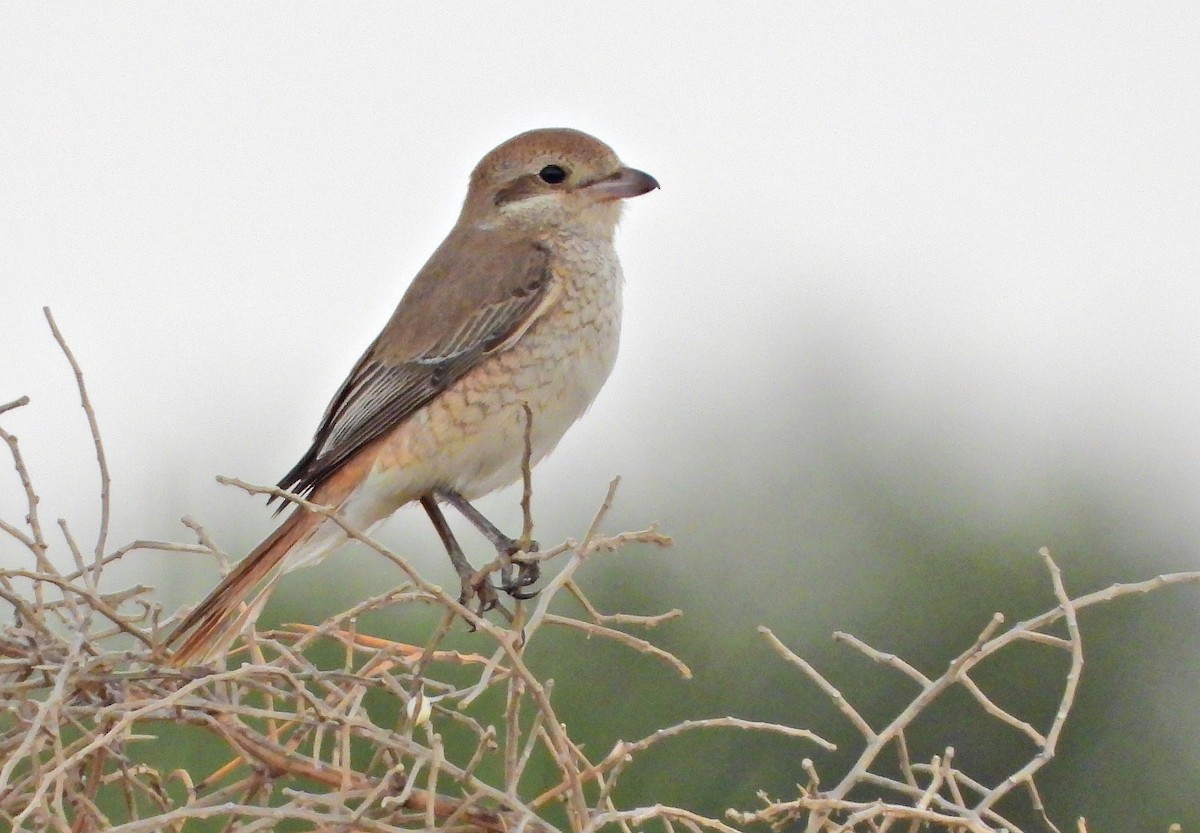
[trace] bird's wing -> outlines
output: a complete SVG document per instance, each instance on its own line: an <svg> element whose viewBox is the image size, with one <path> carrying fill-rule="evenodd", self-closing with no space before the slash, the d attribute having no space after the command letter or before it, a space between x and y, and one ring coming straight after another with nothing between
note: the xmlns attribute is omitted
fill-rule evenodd
<svg viewBox="0 0 1200 833"><path fill-rule="evenodd" d="M278 486L308 494L358 450L396 427L492 354L509 348L553 303L558 294L546 250L528 241L508 244L457 238L453 234L419 273L384 330L359 361L330 404L309 450Z"/></svg>

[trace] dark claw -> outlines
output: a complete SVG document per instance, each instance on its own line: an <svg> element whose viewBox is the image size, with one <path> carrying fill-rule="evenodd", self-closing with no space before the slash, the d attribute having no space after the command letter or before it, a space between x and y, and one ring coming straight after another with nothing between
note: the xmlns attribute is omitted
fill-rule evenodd
<svg viewBox="0 0 1200 833"><path fill-rule="evenodd" d="M518 562L518 573L516 583L518 587L528 587L536 583L540 578L541 571L539 562L534 561L529 562Z"/></svg>
<svg viewBox="0 0 1200 833"><path fill-rule="evenodd" d="M527 600L537 595L537 590L527 593L522 590L536 584L540 577L540 564L536 561L528 561L514 560L513 564L517 567L517 573L514 579L509 572L504 576L501 585L501 589L510 596L516 599Z"/></svg>
<svg viewBox="0 0 1200 833"><path fill-rule="evenodd" d="M486 578L477 584L472 583L472 577L463 576L462 587L459 599L460 604L468 605L472 598L477 599L476 614L481 616L499 606L499 599L495 589ZM473 624L470 630L475 630Z"/></svg>

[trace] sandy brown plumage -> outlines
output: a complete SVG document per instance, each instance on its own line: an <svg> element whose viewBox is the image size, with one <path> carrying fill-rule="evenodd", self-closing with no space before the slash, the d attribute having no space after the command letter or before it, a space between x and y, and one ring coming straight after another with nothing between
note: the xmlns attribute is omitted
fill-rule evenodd
<svg viewBox="0 0 1200 833"><path fill-rule="evenodd" d="M329 406L310 449L278 485L282 488L308 493L355 452L413 414L479 364L480 360L529 322L550 285L549 256L545 248L530 240L469 239L482 233L470 228L456 228L418 275L381 334L361 358ZM432 304L439 308L436 316L420 314ZM461 251L477 252L465 263Z"/></svg>
<svg viewBox="0 0 1200 833"><path fill-rule="evenodd" d="M360 359L327 408L310 448L279 484L340 511L348 523L367 530L406 503L420 499L438 526L436 501L450 497L458 505L519 479L524 446L526 404L534 416L530 431L535 464L588 407L613 367L619 333L621 272L612 243L620 201L658 187L651 176L623 166L608 146L576 130L554 129L526 132L494 149L475 167L459 221L415 278L386 326ZM222 654L240 631L257 616L275 581L286 571L318 561L346 540L341 528L321 516L297 508L165 640L176 666L206 661ZM482 589L468 585L469 566L446 544L464 582L464 597Z"/></svg>

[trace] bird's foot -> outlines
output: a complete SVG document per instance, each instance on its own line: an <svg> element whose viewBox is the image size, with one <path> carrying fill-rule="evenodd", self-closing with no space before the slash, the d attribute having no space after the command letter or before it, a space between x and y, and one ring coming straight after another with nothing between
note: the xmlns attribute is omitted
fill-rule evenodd
<svg viewBox="0 0 1200 833"><path fill-rule="evenodd" d="M527 539L519 540L509 539L501 554L506 558L507 563L501 572L500 588L511 597L518 600L526 600L535 597L538 591L526 591L525 589L536 583L541 576L540 563L536 558L522 558L521 555L530 555L538 552L539 546L538 542ZM512 570L516 567L515 576Z"/></svg>
<svg viewBox="0 0 1200 833"><path fill-rule="evenodd" d="M460 604L473 608L477 615L481 616L499 606L499 597L495 588L486 574L480 574L473 571L467 571L460 574L461 582L461 592L458 600Z"/></svg>

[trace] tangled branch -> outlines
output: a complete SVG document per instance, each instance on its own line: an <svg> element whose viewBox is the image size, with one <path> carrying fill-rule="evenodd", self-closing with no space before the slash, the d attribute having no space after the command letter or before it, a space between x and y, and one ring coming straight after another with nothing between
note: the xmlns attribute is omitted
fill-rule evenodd
<svg viewBox="0 0 1200 833"><path fill-rule="evenodd" d="M798 797L784 800L767 797L757 811L727 811L727 822L663 804L622 808L615 795L631 763L658 744L699 729L770 732L832 751L834 745L810 730L733 717L687 720L598 754L583 750L557 709L552 684L527 659L528 648L548 627L584 633L651 657L686 680L692 673L684 661L642 634L682 615L678 609L651 616L600 611L587 595L582 570L589 561L631 544L670 545L655 527L608 536L602 531L618 487L615 479L582 537L533 556L553 573L535 600L518 603L502 624L483 617L419 573L407 558L347 523L335 512L286 491L220 478L252 494L271 494L325 515L399 572L401 583L320 622L245 633L226 667L181 671L163 665L160 644L173 624L148 586L107 588L106 570L135 550L207 555L225 572L230 559L196 520L183 518L195 542L138 541L109 550L109 475L100 433L79 366L47 310L51 330L74 375L99 464L101 518L95 546L83 548L64 519L53 538L39 515L39 498L17 438L0 427L24 495L24 517L0 519L0 536L24 552L15 565L0 567L0 601L12 620L0 630L0 823L8 830L68 833L184 831L203 819L228 831L270 831L283 822L311 831L473 830L494 833L594 833L606 828L735 832L733 824L826 833L845 831L931 830L1022 833L1009 808L1022 799L1046 831L1059 832L1045 812L1036 777L1053 756L1073 706L1084 658L1078 611L1122 597L1200 580L1200 572L1177 573L1070 597L1056 563L1042 550L1056 604L1044 613L1006 628L1003 615L994 614L971 643L936 676L843 632L835 640L910 682L916 692L882 728L875 728L840 690L765 627L759 629L770 648L831 700L862 739L858 757L832 787L824 788L812 759L800 762ZM1025 739L1034 752L1006 776L988 783L971 775L972 750L949 747L926 762L913 760L908 745L915 721L950 689L967 691L982 722L996 722ZM975 679L978 668L1027 641L1061 651L1069 660L1054 714L1041 725L999 705ZM414 607L433 608L439 616L416 645L360 631L368 614ZM471 624L484 648L474 653L447 648L445 641L459 619ZM222 751L223 764L202 773L180 753L197 744ZM525 465L523 541L531 537L529 465ZM0 406L0 416L30 404L23 396ZM341 658L331 666L321 646L336 645ZM500 556L482 572L509 569Z"/></svg>
<svg viewBox="0 0 1200 833"><path fill-rule="evenodd" d="M685 678L692 674L682 660L636 633L679 617L677 610L653 616L601 613L587 597L579 575L589 560L634 543L668 547L671 541L654 527L612 536L602 531L618 487L615 479L583 537L535 556L557 570L533 602L516 604L511 620L497 625L420 575L408 559L346 523L337 513L289 493L221 478L253 494L272 493L326 515L400 572L401 584L312 626L299 625L268 631L248 629L227 668L175 670L163 665L160 644L175 617L165 617L149 586L104 591L104 570L134 550L208 554L227 571L229 560L197 521L185 519L196 543L137 541L109 553L106 542L109 513L108 473L97 423L79 367L47 310L51 328L73 371L100 464L102 519L97 544L86 556L64 520L58 524L74 569L60 570L39 513L37 493L16 437L0 429L25 492L26 513L21 524L0 518L0 530L28 552L29 564L0 569L0 597L12 610L12 621L0 635L0 817L6 829L128 833L187 829L197 819L219 820L227 830L266 830L288 819L314 830L396 831L423 828L589 833L614 824L628 831L630 814L724 830L724 823L675 808L630 811L619 807L612 796L631 759L658 742L695 729L726 728L772 732L822 742L812 734L772 724L726 718L683 723L639 740L618 742L599 758L580 749L554 705L553 684L530 667L525 652L546 626L576 630L653 657ZM413 605L439 609L438 623L418 646L358 632L358 624L367 614ZM207 774L151 762L171 755L180 732L190 732L191 742L225 749L226 762ZM482 654L443 650L442 643L458 619L466 620L492 648ZM320 665L315 649L321 642L340 645L343 659L334 668ZM526 465L526 536L532 530ZM0 407L0 414L28 404L21 399ZM397 705L393 710L369 707L371 699ZM504 569L500 559L483 569Z"/></svg>
<svg viewBox="0 0 1200 833"><path fill-rule="evenodd" d="M1200 582L1200 571L1165 574L1144 582L1117 585L1072 599L1065 588L1060 570L1045 547L1040 551L1058 605L1045 612L1001 631L1006 617L996 612L968 648L955 657L940 676L931 678L898 656L878 650L849 634L838 632L833 637L874 662L895 670L919 689L883 729L874 730L844 695L811 664L793 652L765 627L758 629L773 650L820 688L861 736L864 745L856 761L834 786L823 790L815 765L808 758L802 763L808 777L797 799L778 802L763 796L765 807L753 812L729 811L730 818L742 824L765 823L777 830L794 824L811 833L890 830L898 823L942 830L978 833L1022 833L1022 829L996 807L1023 790L1030 808L1048 831L1061 833L1047 815L1036 784L1036 774L1055 756L1058 740L1073 707L1084 660L1078 610L1117 598L1178 584ZM1024 764L990 786L970 776L952 746L926 763L911 760L907 735L917 718L948 690L959 685L970 694L984 719L998 721L1026 738L1036 751ZM1070 666L1062 681L1057 707L1044 731L994 702L971 676L975 670L998 653L1020 642L1035 642L1066 653ZM890 775L882 757L890 749L901 777ZM1049 633L1047 628L1062 623L1064 634ZM1087 833L1080 819L1080 833Z"/></svg>

